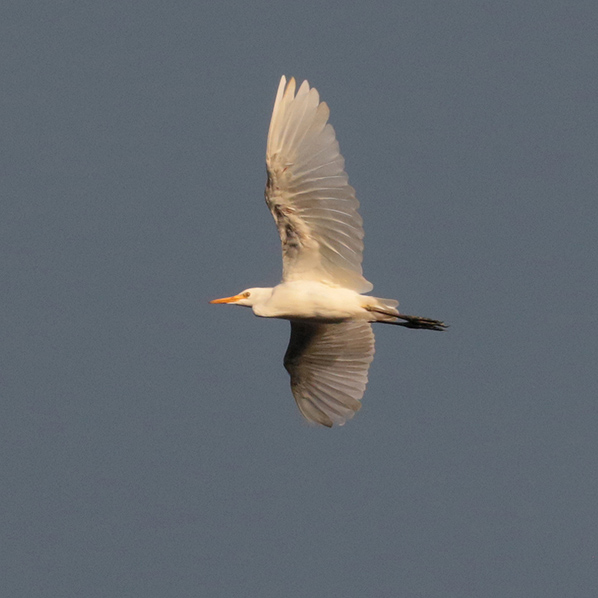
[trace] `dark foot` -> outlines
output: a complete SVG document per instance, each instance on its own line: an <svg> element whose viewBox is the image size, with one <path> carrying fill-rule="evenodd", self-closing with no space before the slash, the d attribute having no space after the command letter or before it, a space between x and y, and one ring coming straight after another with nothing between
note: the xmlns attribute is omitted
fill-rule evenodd
<svg viewBox="0 0 598 598"><path fill-rule="evenodd" d="M440 331L445 330L449 326L437 320L422 317L399 314L397 317L405 322L396 322L396 325L414 329L424 329Z"/></svg>

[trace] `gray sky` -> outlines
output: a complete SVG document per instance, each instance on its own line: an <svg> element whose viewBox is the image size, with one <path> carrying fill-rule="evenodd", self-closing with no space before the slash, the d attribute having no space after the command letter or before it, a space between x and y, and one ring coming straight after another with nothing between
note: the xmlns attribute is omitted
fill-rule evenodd
<svg viewBox="0 0 598 598"><path fill-rule="evenodd" d="M0 10L1 128L1 288L2 595L14 597L397 597L595 597L598 593L597 359L598 5L593 1L461 1L336 3L71 1L5 2ZM365 273L378 296L399 298L403 312L444 319L452 328L442 334L381 326L362 411L343 428L331 430L305 426L295 406L281 361L288 341L288 322L259 320L247 310L208 305L207 300L280 280L279 240L263 200L265 138L280 75L308 78L327 102L366 225Z"/></svg>

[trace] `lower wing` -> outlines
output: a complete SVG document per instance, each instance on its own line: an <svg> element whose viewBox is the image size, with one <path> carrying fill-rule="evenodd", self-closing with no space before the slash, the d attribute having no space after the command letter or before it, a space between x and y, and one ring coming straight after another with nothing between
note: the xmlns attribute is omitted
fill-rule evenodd
<svg viewBox="0 0 598 598"><path fill-rule="evenodd" d="M343 425L361 406L360 401L364 393L368 378L368 370L374 355L374 336L370 323L363 321L348 321L336 324L322 324L303 322L291 322L291 336L284 360L284 364L291 377L291 388L298 407L307 420L330 427L334 424Z"/></svg>

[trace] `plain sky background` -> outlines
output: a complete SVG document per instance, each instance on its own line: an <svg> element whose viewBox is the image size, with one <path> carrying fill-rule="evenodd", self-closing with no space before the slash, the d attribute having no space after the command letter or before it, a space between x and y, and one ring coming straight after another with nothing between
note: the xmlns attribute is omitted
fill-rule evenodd
<svg viewBox="0 0 598 598"><path fill-rule="evenodd" d="M1 393L0 594L14 598L227 597L590 598L598 597L598 231L598 2L588 1L407 0L390 2L4 1L0 10ZM403 312L443 319L452 326L445 334L381 326L362 410L346 427L331 430L306 426L294 405L282 359L288 340L288 322L256 319L249 310L207 304L208 300L280 281L280 250L276 229L263 201L265 140L280 75L307 78L327 101L366 226L365 273L379 296L399 298Z"/></svg>

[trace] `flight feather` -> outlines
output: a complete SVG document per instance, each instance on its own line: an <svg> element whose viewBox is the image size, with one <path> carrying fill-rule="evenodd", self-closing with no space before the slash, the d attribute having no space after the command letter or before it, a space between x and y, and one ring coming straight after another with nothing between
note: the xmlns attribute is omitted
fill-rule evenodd
<svg viewBox="0 0 598 598"><path fill-rule="evenodd" d="M328 123L329 111L327 104L320 101L318 92L304 81L296 92L296 83L292 77L288 83L283 75L278 89L268 135L266 159L268 176L265 194L267 204L278 227L283 251L283 281L302 280L315 280L352 289L361 293L370 291L373 287L363 276L362 268L363 236L362 220L357 210L359 206L354 190L349 184L333 127Z"/></svg>
<svg viewBox="0 0 598 598"><path fill-rule="evenodd" d="M299 409L307 420L330 427L334 424L343 425L361 406L361 401L368 379L368 370L375 351L375 342L371 324L365 321L354 320L335 324L327 324L291 321L291 338L284 360L284 364L291 377L291 389Z"/></svg>

